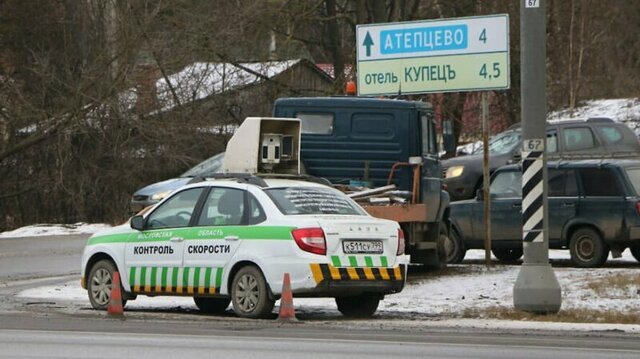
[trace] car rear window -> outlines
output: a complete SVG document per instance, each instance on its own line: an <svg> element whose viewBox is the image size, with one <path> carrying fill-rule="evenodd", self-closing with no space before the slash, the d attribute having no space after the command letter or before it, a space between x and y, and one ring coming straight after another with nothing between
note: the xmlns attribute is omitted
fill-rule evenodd
<svg viewBox="0 0 640 359"><path fill-rule="evenodd" d="M264 190L270 197L283 214L288 215L329 214L354 215L364 215L364 213L352 200L345 195L330 188L312 187L287 187L283 188L276 188Z"/></svg>
<svg viewBox="0 0 640 359"><path fill-rule="evenodd" d="M633 186L635 190L636 195L640 195L640 168L627 168L626 171L627 175Z"/></svg>

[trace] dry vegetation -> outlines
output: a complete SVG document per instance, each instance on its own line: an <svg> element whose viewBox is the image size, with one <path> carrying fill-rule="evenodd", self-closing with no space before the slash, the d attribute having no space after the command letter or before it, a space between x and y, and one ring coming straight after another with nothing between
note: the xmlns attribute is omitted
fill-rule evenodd
<svg viewBox="0 0 640 359"><path fill-rule="evenodd" d="M640 314L633 308L598 309L576 308L561 309L558 314L533 314L517 310L512 307L493 306L481 309L469 308L464 310L461 317L468 318L477 318L531 321L552 322L583 323L606 323L629 324L640 324ZM634 272L627 274L616 274L609 277L602 277L587 281L581 285L590 291L590 300L640 300L640 276Z"/></svg>
<svg viewBox="0 0 640 359"><path fill-rule="evenodd" d="M519 24L520 2L483 0L309 0L305 1L141 0L61 0L4 0L0 2L0 231L37 222L117 222L124 218L131 193L144 185L175 176L224 148L226 138L214 138L197 131L226 115L234 115L239 123L248 113L237 116L237 110L254 101L238 96L238 103L228 107L206 107L196 101L179 105L170 113L157 115L152 98L135 104L123 104L123 92L135 88L142 91L151 85L150 74L163 79L192 62L234 62L305 58L314 63L332 63L336 72L335 91L340 93L346 77L355 75L355 29L357 24L420 20L508 13L511 54L511 90L493 93L490 117L504 119L507 125L520 120L520 79ZM547 96L550 110L577 104L581 99L637 97L640 77L640 7L633 1L548 0L547 5ZM464 108L471 93L454 93L426 98L439 102L438 116L454 120L454 134L461 135L463 113L479 112L478 107Z"/></svg>

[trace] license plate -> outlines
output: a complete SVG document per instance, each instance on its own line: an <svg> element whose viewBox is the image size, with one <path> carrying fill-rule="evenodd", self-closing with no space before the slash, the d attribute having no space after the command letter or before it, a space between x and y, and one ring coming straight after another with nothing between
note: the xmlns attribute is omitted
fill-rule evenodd
<svg viewBox="0 0 640 359"><path fill-rule="evenodd" d="M345 254L379 254L383 253L383 248L382 241L380 240L361 241L355 240L346 240L342 242L343 246L343 250Z"/></svg>

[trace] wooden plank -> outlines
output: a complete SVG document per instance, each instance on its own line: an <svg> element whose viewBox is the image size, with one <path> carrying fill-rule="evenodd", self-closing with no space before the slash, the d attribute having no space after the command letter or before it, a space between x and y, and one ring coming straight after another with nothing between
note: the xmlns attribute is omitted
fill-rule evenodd
<svg viewBox="0 0 640 359"><path fill-rule="evenodd" d="M363 205L362 207L371 215L378 218L393 220L399 222L427 222L427 205L422 203L419 204L401 205L377 206Z"/></svg>

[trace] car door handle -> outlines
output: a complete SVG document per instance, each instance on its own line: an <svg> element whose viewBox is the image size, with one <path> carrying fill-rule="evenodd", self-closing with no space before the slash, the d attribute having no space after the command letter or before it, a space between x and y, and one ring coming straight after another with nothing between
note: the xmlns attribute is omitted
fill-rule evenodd
<svg viewBox="0 0 640 359"><path fill-rule="evenodd" d="M235 241L239 240L239 237L237 236L227 236L223 238L227 241Z"/></svg>
<svg viewBox="0 0 640 359"><path fill-rule="evenodd" d="M519 203L514 203L516 204L512 204L512 208L520 208L523 206Z"/></svg>
<svg viewBox="0 0 640 359"><path fill-rule="evenodd" d="M182 237L171 237L170 240L172 242L181 242L185 239Z"/></svg>
<svg viewBox="0 0 640 359"><path fill-rule="evenodd" d="M570 208L575 207L575 203L571 202L563 202L562 205L562 207Z"/></svg>

